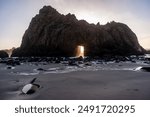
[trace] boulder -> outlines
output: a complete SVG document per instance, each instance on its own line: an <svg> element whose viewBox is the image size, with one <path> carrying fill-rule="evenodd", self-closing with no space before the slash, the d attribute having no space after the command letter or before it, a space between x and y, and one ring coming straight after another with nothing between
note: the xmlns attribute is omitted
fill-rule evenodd
<svg viewBox="0 0 150 117"><path fill-rule="evenodd" d="M25 85L22 89L23 90L21 90L23 94L32 94L36 92L40 87L40 85L38 84L33 83L35 82L36 78L34 78L30 83Z"/></svg>

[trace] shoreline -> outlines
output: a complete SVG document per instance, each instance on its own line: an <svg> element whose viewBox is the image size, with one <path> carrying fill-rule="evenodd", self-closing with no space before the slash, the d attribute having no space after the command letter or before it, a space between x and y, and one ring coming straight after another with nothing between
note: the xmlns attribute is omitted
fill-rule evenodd
<svg viewBox="0 0 150 117"><path fill-rule="evenodd" d="M61 100L146 100L150 99L149 88L150 90L150 83L149 72L135 71L134 69L140 66L149 66L148 64L138 63L140 64L134 63L122 62L118 63L114 63L110 62L106 64L96 64L94 63L90 66L82 67L70 66L63 64L50 63L46 64L37 62L33 63L24 63L20 65L16 66L12 69L7 69L8 66L4 64L0 64L0 77L1 75L0 82L0 99L3 100ZM40 85L40 87L35 93L31 94L22 94L21 89L34 78L38 78L35 83ZM20 73L38 73L36 74L18 74Z"/></svg>

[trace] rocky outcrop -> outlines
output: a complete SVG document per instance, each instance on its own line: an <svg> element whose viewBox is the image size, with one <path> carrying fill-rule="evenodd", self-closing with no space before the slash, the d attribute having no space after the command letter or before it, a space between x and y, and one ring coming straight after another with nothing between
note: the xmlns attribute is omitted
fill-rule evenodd
<svg viewBox="0 0 150 117"><path fill-rule="evenodd" d="M0 50L0 58L4 58L8 57L8 56L7 52L6 52L2 50Z"/></svg>
<svg viewBox="0 0 150 117"><path fill-rule="evenodd" d="M15 47L14 47L10 49L6 49L3 51L7 52L8 56L11 57L12 53L15 49Z"/></svg>
<svg viewBox="0 0 150 117"><path fill-rule="evenodd" d="M126 25L121 23L112 22L108 23L105 25L100 25L100 23L99 22L96 26L95 24L90 24L84 20L77 20L75 16L71 14L63 15L59 13L53 8L50 6L44 6L39 12L39 14L34 17L31 22L23 37L21 46L13 51L13 56L75 56L77 45L81 45L85 46L85 55L90 56L113 55L122 55L141 54L145 51L144 50L139 44L136 36L132 30Z"/></svg>

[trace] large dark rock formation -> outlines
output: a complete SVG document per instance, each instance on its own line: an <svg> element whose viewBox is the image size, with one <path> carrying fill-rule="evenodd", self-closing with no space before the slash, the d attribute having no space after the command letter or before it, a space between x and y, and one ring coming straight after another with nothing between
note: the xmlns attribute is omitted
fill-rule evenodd
<svg viewBox="0 0 150 117"><path fill-rule="evenodd" d="M77 20L75 16L71 14L63 15L59 13L53 8L50 6L44 6L39 12L39 14L34 17L31 22L23 37L21 47L13 51L13 56L74 56L76 51L76 47L79 45L84 45L85 47L85 55L90 56L113 55L122 55L141 54L145 51L144 50L139 44L136 36L128 26L124 24L120 23L112 22L105 25L101 25L98 23L97 25L91 24L83 20Z"/></svg>
<svg viewBox="0 0 150 117"><path fill-rule="evenodd" d="M6 52L2 50L0 50L0 58L4 58L8 57L8 56L7 52Z"/></svg>

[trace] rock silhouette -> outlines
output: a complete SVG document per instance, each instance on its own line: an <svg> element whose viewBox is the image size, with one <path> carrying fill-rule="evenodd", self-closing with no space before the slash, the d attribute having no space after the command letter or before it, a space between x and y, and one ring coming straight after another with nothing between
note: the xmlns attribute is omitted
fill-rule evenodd
<svg viewBox="0 0 150 117"><path fill-rule="evenodd" d="M0 58L4 58L8 57L8 56L7 52L6 52L2 50L0 50Z"/></svg>
<svg viewBox="0 0 150 117"><path fill-rule="evenodd" d="M39 12L32 20L30 24L23 37L22 42L20 47L14 50L12 56L75 56L76 52L76 49L78 45L83 45L85 48L85 55L87 56L91 56L114 55L124 55L139 54L143 54L145 51L140 45L134 32L126 25L122 23L118 23L113 21L104 25L100 25L100 23L94 24L90 24L84 20L77 20L75 15L69 13L69 14L65 15L58 13L56 9L55 9L50 6L44 6Z"/></svg>

